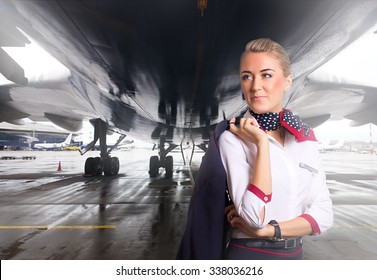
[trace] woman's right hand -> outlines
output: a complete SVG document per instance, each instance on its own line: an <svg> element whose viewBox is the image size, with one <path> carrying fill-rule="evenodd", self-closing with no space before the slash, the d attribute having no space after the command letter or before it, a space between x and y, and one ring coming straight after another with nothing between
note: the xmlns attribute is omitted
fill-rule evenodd
<svg viewBox="0 0 377 280"><path fill-rule="evenodd" d="M234 123L236 118L232 118L229 123L230 123L230 131L245 141L250 141L258 146L258 145L262 143L266 143L268 141L267 134L266 132L261 129L255 119L251 118L241 118L239 127L237 127Z"/></svg>

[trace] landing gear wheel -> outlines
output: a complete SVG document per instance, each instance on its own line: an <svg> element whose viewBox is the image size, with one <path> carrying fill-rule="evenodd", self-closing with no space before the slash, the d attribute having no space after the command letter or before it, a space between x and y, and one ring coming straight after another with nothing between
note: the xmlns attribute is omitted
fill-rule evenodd
<svg viewBox="0 0 377 280"><path fill-rule="evenodd" d="M112 157L110 158L106 158L104 161L104 175L106 176L110 176L117 175L119 171L119 159L116 157Z"/></svg>
<svg viewBox="0 0 377 280"><path fill-rule="evenodd" d="M166 178L171 179L173 174L173 157L171 156L167 156L165 160L165 166L166 174Z"/></svg>
<svg viewBox="0 0 377 280"><path fill-rule="evenodd" d="M151 158L150 156L150 160L149 173L151 178L153 178L157 176L158 175L159 167L160 164L158 156L152 156Z"/></svg>
<svg viewBox="0 0 377 280"><path fill-rule="evenodd" d="M87 174L93 175L95 166L94 158L92 157L90 157L86 159L85 163L85 167L84 171L86 175Z"/></svg>
<svg viewBox="0 0 377 280"><path fill-rule="evenodd" d="M101 157L95 157L94 160L94 171L93 175L98 176L102 175L102 168Z"/></svg>
<svg viewBox="0 0 377 280"><path fill-rule="evenodd" d="M85 166L85 174L89 174L95 176L100 176L102 173L101 158L99 157L94 157L96 158L90 157L86 159Z"/></svg>

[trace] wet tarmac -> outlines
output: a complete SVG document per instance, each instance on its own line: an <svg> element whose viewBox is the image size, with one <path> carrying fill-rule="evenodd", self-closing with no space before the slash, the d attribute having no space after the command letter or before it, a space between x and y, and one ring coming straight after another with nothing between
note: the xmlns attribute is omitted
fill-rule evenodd
<svg viewBox="0 0 377 280"><path fill-rule="evenodd" d="M322 154L324 168L326 172L327 182L333 203L334 217L334 226L327 232L322 235L316 236L308 236L304 238L305 259L320 260L377 260L377 154L369 154L345 153L336 151Z"/></svg>
<svg viewBox="0 0 377 280"><path fill-rule="evenodd" d="M15 156L10 160L0 160L0 258L4 260L47 260L51 259L66 260L111 260L141 259L146 260L165 260L174 259L184 227L195 174L203 153L195 154L191 168L184 164L180 153L173 153L174 161L173 179L166 179L162 171L158 178L150 179L148 173L149 157L156 153L149 150L134 149L130 151L116 151L111 155L119 157L121 166L119 175L112 177L83 177L84 163L88 156L97 156L99 152L89 152L85 157L74 151L0 151L0 156ZM334 227L322 235L305 237L304 253L305 259L319 260L338 259L377 260L377 155L333 152L323 155L323 160L334 205L335 219ZM36 159L22 159L26 156ZM60 163L61 171L57 171Z"/></svg>

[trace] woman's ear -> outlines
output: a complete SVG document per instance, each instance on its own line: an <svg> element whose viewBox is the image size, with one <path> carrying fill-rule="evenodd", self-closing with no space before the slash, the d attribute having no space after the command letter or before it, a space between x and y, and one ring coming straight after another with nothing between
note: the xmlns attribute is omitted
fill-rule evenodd
<svg viewBox="0 0 377 280"><path fill-rule="evenodd" d="M286 79L286 84L285 91L283 92L287 92L290 88L292 84L292 77L290 74Z"/></svg>

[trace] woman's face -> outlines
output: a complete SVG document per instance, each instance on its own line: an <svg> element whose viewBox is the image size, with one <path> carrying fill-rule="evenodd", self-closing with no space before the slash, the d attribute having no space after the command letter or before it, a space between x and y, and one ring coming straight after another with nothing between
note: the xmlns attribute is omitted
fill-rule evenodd
<svg viewBox="0 0 377 280"><path fill-rule="evenodd" d="M284 92L288 90L292 82L291 76L285 77L279 60L273 56L273 54L267 52L257 53L253 53L246 53L242 56L240 64L240 76L241 86L245 99L252 111L259 114L271 112L280 112L282 109L283 98Z"/></svg>

